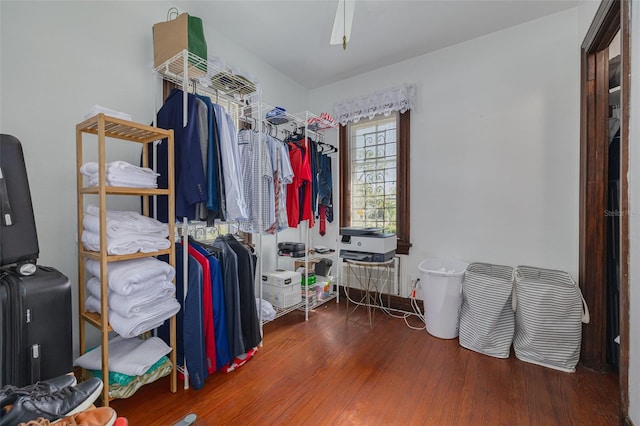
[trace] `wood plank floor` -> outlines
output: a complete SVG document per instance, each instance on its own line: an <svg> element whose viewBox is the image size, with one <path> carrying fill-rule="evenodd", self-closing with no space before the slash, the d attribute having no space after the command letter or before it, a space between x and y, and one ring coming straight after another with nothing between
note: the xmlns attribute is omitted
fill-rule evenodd
<svg viewBox="0 0 640 426"><path fill-rule="evenodd" d="M218 373L208 378L204 388L198 391L181 389L175 394L170 393L167 378L142 388L129 399L112 401L111 406L132 425L170 425L187 414L195 413L198 417L197 425L561 425L618 425L619 393L616 374L595 373L579 366L575 374L565 373L518 361L513 354L506 360L496 359L461 348L456 340L442 340L431 336L424 330L410 330L401 319L389 318L377 310L372 331L368 326L366 311L361 307L346 321L346 303L328 303L310 314L310 320L305 322L303 312L293 312L265 326L264 344L252 360L239 369L228 374Z"/></svg>

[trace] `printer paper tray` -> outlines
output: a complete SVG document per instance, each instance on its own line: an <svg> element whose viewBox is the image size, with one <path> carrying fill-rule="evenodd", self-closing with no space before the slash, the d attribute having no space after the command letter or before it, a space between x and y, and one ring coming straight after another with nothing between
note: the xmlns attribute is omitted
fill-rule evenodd
<svg viewBox="0 0 640 426"><path fill-rule="evenodd" d="M345 250L340 250L339 256L343 258L356 261L371 262L384 262L392 259L395 257L396 251L391 251L387 253L374 253L364 252Z"/></svg>

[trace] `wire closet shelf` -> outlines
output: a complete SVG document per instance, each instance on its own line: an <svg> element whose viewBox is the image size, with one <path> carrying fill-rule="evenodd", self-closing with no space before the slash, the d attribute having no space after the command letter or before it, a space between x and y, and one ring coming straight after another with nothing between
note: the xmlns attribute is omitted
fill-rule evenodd
<svg viewBox="0 0 640 426"><path fill-rule="evenodd" d="M184 87L189 84L198 84L200 89L215 95L229 97L238 101L246 101L259 91L258 85L243 76L235 73L230 68L197 56L187 51L183 50L172 57L159 66L155 70L163 79Z"/></svg>

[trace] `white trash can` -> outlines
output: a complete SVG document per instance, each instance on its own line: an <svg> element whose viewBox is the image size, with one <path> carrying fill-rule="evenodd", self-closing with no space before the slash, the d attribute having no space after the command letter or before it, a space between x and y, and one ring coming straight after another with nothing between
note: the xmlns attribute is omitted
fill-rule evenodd
<svg viewBox="0 0 640 426"><path fill-rule="evenodd" d="M419 266L421 287L421 294L424 305L426 330L433 336L444 339L452 339L458 337L459 329L459 316L462 303L462 287L464 276L468 263L455 259L432 258L421 262Z"/></svg>

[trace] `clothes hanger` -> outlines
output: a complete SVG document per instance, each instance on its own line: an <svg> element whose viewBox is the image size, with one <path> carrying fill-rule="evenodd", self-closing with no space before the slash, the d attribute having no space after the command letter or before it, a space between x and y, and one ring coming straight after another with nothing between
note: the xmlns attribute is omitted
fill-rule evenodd
<svg viewBox="0 0 640 426"><path fill-rule="evenodd" d="M320 148L321 148L320 152L324 154L329 154L334 153L338 151L338 148L331 144L324 142L319 142L317 143Z"/></svg>
<svg viewBox="0 0 640 426"><path fill-rule="evenodd" d="M222 253L222 249L211 245L201 241L199 241L194 238L190 236L188 238L189 244L197 245L198 246L206 250L208 254L213 255L218 255Z"/></svg>

